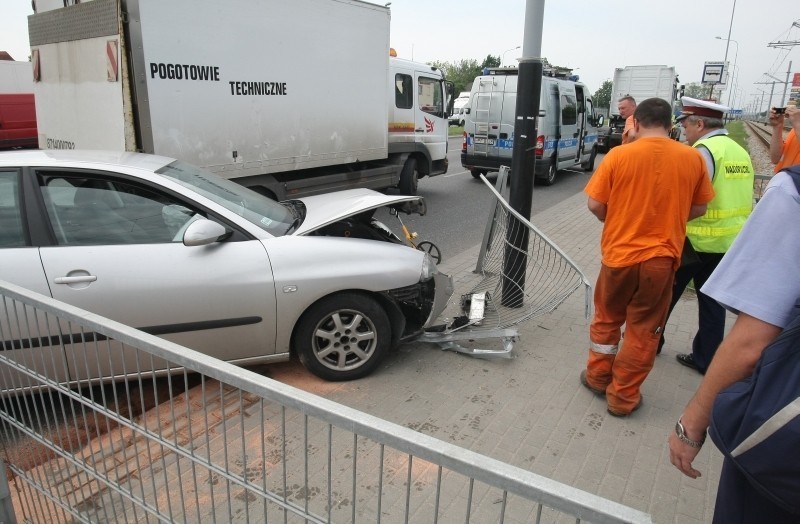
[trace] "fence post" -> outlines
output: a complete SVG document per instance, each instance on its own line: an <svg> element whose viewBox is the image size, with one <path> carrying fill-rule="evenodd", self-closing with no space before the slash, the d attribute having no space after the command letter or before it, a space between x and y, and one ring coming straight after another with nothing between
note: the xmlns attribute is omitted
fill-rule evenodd
<svg viewBox="0 0 800 524"><path fill-rule="evenodd" d="M13 507L13 503L9 486L8 479L6 472L5 462L0 458L0 523L7 524L16 524L16 520Z"/></svg>

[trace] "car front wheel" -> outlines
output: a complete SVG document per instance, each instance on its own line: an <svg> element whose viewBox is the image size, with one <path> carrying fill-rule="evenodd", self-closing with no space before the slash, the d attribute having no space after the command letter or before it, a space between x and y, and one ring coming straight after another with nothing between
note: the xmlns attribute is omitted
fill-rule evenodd
<svg viewBox="0 0 800 524"><path fill-rule="evenodd" d="M328 297L315 304L305 312L299 321L293 337L293 347L303 365L314 374L323 379L333 381L351 380L361 378L372 372L379 364L391 346L391 328L387 314L379 303L371 297L355 293L344 293Z"/></svg>

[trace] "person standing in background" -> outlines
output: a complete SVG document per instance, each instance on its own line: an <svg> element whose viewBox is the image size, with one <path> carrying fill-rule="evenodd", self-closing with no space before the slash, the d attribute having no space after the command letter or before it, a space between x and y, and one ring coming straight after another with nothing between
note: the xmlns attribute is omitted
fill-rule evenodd
<svg viewBox="0 0 800 524"><path fill-rule="evenodd" d="M704 374L724 336L726 312L724 308L700 290L732 244L752 211L754 170L748 152L727 135L722 117L730 108L713 102L686 97L682 97L683 110L678 119L684 130L687 142L701 153L708 168L715 194L704 215L689 222L686 229L688 241L697 254L699 262L680 267L676 273L669 310L668 318L691 279L697 291L698 329L693 340L691 353L679 353L675 356L679 363ZM662 334L659 350L665 340Z"/></svg>
<svg viewBox="0 0 800 524"><path fill-rule="evenodd" d="M800 110L795 105L789 104L785 109L785 113L777 113L774 107L770 110L769 123L773 128L773 132L770 145L770 153L771 161L776 164L773 172L777 173L786 168L795 165L800 164L800 143L797 136L800 131ZM784 141L783 137L783 131L786 117L788 118L792 128Z"/></svg>
<svg viewBox="0 0 800 524"><path fill-rule="evenodd" d="M618 109L621 117L625 119L625 124L622 135L621 143L626 144L631 142L635 139L634 122L634 113L637 106L634 97L627 95L618 100Z"/></svg>

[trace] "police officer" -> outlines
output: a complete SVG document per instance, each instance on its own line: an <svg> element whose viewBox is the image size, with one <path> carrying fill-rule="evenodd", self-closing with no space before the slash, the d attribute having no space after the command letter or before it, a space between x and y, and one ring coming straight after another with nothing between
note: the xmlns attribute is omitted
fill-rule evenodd
<svg viewBox="0 0 800 524"><path fill-rule="evenodd" d="M754 172L749 153L730 138L724 127L723 116L730 108L713 102L682 96L683 109L677 120L683 127L688 143L699 150L707 164L715 194L704 215L687 223L687 237L697 254L700 262L680 267L676 273L669 312L673 309L689 282L693 280L697 293L699 328L693 340L691 353L680 353L676 355L678 362L704 374L724 336L725 318L725 309L699 290L714 270L735 239L752 209ZM662 336L661 345L665 342Z"/></svg>

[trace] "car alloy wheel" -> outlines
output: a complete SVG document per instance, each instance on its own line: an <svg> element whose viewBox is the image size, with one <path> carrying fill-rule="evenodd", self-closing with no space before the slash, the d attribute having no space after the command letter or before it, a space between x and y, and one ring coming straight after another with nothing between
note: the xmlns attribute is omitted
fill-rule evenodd
<svg viewBox="0 0 800 524"><path fill-rule="evenodd" d="M354 293L343 293L324 298L306 311L298 323L293 339L293 346L304 366L319 377L328 380L350 380L360 378L367 375L375 369L390 347L391 341L391 330L388 317L381 305L374 299L366 295Z"/></svg>

